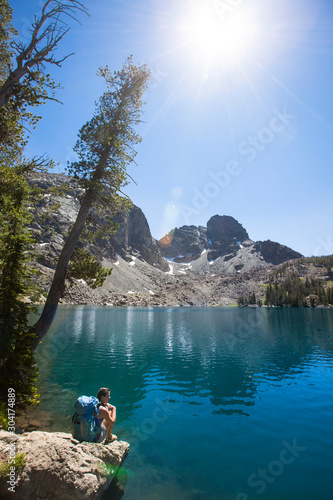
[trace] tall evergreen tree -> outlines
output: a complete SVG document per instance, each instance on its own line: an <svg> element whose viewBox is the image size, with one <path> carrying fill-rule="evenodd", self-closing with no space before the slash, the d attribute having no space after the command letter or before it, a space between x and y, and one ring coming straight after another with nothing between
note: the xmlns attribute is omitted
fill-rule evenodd
<svg viewBox="0 0 333 500"><path fill-rule="evenodd" d="M67 269L69 262L90 215L93 206L107 211L109 218L129 205L129 200L120 194L123 186L127 184L127 166L134 161L136 153L134 147L141 141L141 137L136 133L135 128L141 120L142 97L147 85L150 73L145 65L135 66L130 57L120 71L111 72L107 67L99 70L99 74L105 79L107 89L96 105L94 117L81 128L75 150L80 159L69 167L69 173L74 176L85 191L77 218L69 234L58 260L52 284L41 316L32 329L37 336L33 346L34 350L46 334L52 322L60 299L64 290Z"/></svg>
<svg viewBox="0 0 333 500"><path fill-rule="evenodd" d="M34 384L37 376L37 372L30 346L34 338L28 326L28 317L33 307L26 300L31 291L29 284L30 280L29 269L26 264L28 259L27 250L32 242L27 227L30 221L30 215L27 209L31 188L26 178L26 174L33 168L33 164L21 164L6 167L3 162L0 166L0 239L1 245L0 268L0 390L1 399L5 399L8 387L14 388L17 395L17 405L23 405L33 402L37 394Z"/></svg>
<svg viewBox="0 0 333 500"><path fill-rule="evenodd" d="M23 156L24 147L26 143L25 131L27 126L35 126L39 118L30 111L31 107L44 103L47 99L55 99L54 92L57 86L44 71L49 64L59 65L67 56L59 60L54 57L54 50L69 28L65 19L75 19L77 12L87 12L84 6L76 0L68 0L64 2L53 0L46 0L40 19L36 17L31 29L31 39L26 46L18 40L16 31L12 24L12 9L7 0L1 0L0 5L0 245L1 249L0 262L0 397L5 400L8 387L15 388L17 407L33 401L36 395L34 384L37 372L31 347L33 340L33 333L28 325L28 317L32 308L25 300L31 291L29 287L30 274L28 266L28 250L30 245L29 226L31 219L30 203L33 193L27 177L42 165L43 161L36 160L26 161Z"/></svg>
<svg viewBox="0 0 333 500"><path fill-rule="evenodd" d="M3 398L8 384L17 389L17 402L23 404L32 400L35 394L34 379L36 374L33 352L50 327L60 298L64 290L67 272L76 273L85 271L76 263L68 267L77 243L90 219L92 206L103 219L112 217L119 210L130 207L130 201L121 195L121 190L128 180L127 167L135 158L135 146L141 139L134 129L141 121L142 96L149 78L149 69L145 66L135 66L130 58L120 71L112 73L108 68L100 69L99 73L105 80L107 89L97 104L95 115L80 131L75 149L80 159L70 166L69 173L73 175L85 191L77 219L72 228L59 258L54 277L43 312L35 325L28 328L29 305L22 300L28 293L29 273L26 264L27 255L26 251L31 242L26 230L31 216L28 202L31 196L31 187L27 179L28 174L35 170L36 161L26 162L22 154L25 143L23 121L34 125L39 118L27 111L28 106L38 105L48 99L54 99L55 84L44 71L46 64L60 64L67 56L58 61L54 56L54 49L69 29L62 16L75 17L78 11L86 12L84 6L76 0L47 0L43 8L41 19L35 19L31 32L31 39L27 46L12 40L15 31L11 24L12 11L7 0L0 3L0 43L2 51L0 61L0 194L0 242L2 249L0 264L0 344L1 350L0 375L0 391ZM108 275L85 254L90 278L97 271L98 284Z"/></svg>

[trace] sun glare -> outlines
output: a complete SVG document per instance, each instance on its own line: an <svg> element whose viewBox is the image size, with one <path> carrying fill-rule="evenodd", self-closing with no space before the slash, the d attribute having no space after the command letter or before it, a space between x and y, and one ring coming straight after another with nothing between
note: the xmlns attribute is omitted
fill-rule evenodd
<svg viewBox="0 0 333 500"><path fill-rule="evenodd" d="M194 8L182 25L182 31L184 38L184 42L192 53L192 57L199 60L203 58L209 61L220 62L224 64L238 61L245 55L250 53L255 41L257 33L257 29L255 21L248 13L243 11L240 7L224 16L220 16L217 10L213 8L211 4L203 3Z"/></svg>

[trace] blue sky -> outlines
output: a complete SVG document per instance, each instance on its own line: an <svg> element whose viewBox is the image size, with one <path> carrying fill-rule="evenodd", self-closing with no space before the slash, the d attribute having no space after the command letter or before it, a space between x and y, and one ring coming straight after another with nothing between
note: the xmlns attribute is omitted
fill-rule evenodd
<svg viewBox="0 0 333 500"><path fill-rule="evenodd" d="M95 102L104 90L102 79L96 76L98 67L107 65L117 70L131 53L135 62L148 64L152 72L144 113L144 123L139 127L143 140L137 149L136 165L130 167L129 172L136 182L126 186L126 192L145 214L154 237L158 239L171 229L187 224L204 225L215 214L233 216L246 228L252 240L270 239L289 246L307 256L333 254L332 194L333 176L333 1L324 0L86 0L85 4L92 17L80 16L81 25L71 21L71 29L57 49L58 57L75 52L61 67L47 69L66 89L57 93L62 105L50 102L38 110L43 118L31 135L26 152L28 156L45 154L58 163L57 171L62 171L67 162L74 159L72 150L80 127L92 116ZM14 12L14 24L23 40L27 42L28 28L44 2L39 0L9 0Z"/></svg>

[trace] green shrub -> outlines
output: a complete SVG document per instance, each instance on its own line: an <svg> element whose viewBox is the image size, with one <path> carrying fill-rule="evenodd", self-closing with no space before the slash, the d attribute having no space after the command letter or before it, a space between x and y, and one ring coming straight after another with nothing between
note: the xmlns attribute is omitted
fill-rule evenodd
<svg viewBox="0 0 333 500"><path fill-rule="evenodd" d="M26 463L25 453L20 453L22 454L17 454L14 460L14 463L2 463L0 466L0 477L5 478L12 471L12 467L15 467L15 475L17 476L20 471L22 470Z"/></svg>
<svg viewBox="0 0 333 500"><path fill-rule="evenodd" d="M8 426L8 415L6 410L6 406L4 402L0 402L0 428L7 430Z"/></svg>

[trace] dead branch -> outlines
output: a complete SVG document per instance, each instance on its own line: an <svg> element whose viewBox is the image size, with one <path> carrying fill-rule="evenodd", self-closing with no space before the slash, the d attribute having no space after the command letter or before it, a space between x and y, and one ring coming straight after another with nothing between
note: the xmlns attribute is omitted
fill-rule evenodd
<svg viewBox="0 0 333 500"><path fill-rule="evenodd" d="M70 29L67 23L67 17L78 22L77 15L81 12L89 16L87 8L80 2L76 0L69 0L65 1L55 0L47 0L42 10L41 18L35 17L31 30L31 37L30 42L25 46L21 41L12 41L11 46L16 55L16 68L10 67L7 79L0 88L0 107L6 105L14 93L15 86L30 70L39 71L45 68L45 64L54 64L60 67L62 62L72 55L72 53L65 56L59 59L55 57L54 52L62 38L67 34Z"/></svg>

